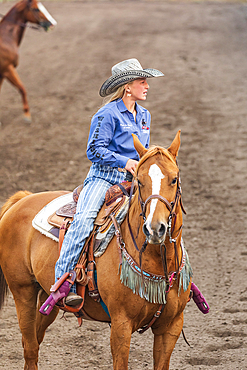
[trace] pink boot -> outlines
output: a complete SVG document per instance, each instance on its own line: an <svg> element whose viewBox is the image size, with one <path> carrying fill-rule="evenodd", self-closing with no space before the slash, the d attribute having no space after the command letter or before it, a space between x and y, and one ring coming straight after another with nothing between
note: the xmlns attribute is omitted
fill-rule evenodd
<svg viewBox="0 0 247 370"><path fill-rule="evenodd" d="M44 315L49 315L52 310L54 307L58 302L69 294L71 286L73 285L76 277L76 275L75 271L70 271L69 273L65 273L51 288L51 292L52 292L48 298L41 307L40 306L39 312Z"/></svg>
<svg viewBox="0 0 247 370"><path fill-rule="evenodd" d="M198 307L201 312L205 314L207 314L209 311L209 306L206 301L204 297L197 286L192 282L191 285L191 289L193 293L193 295L192 297L194 301Z"/></svg>

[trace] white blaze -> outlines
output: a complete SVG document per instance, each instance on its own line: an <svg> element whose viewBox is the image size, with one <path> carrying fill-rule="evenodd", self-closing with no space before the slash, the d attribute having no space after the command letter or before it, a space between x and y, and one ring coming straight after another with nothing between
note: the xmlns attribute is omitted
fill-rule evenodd
<svg viewBox="0 0 247 370"><path fill-rule="evenodd" d="M39 9L47 19L53 26L57 25L57 22L55 20L50 14L41 2L38 2L37 5Z"/></svg>
<svg viewBox="0 0 247 370"><path fill-rule="evenodd" d="M161 185L161 180L165 177L159 167L155 164L154 164L150 166L149 173L148 173L152 181L152 195L158 195L160 191ZM150 208L150 212L147 219L146 224L146 226L150 234L153 235L153 232L150 226L152 224L151 223L158 199L152 199L151 201Z"/></svg>

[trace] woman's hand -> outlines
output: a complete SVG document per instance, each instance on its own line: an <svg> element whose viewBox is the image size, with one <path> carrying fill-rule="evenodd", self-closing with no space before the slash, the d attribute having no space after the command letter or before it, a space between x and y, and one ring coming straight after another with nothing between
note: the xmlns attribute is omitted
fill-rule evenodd
<svg viewBox="0 0 247 370"><path fill-rule="evenodd" d="M125 169L131 173L133 175L138 164L138 161L130 159L129 159L126 164Z"/></svg>

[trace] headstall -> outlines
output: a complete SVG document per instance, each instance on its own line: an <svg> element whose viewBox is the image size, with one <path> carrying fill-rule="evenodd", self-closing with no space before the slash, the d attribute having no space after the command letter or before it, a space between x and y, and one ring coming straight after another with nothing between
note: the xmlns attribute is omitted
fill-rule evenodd
<svg viewBox="0 0 247 370"><path fill-rule="evenodd" d="M140 250L138 247L130 224L129 215L129 210L127 214L127 222L133 243L136 249L139 253L139 267L126 250L124 241L123 241L120 228L113 214L111 217L115 228L115 232L119 249L119 254L120 260L119 269L122 264L123 260L122 261L123 255L132 270L138 275L139 274L142 278L143 284L145 285L144 281L148 278L154 281L159 280L165 282L165 297L169 292L175 281L184 267L186 262L186 254L182 244L181 243L182 255L181 265L179 266L176 241L182 229L182 225L178 228L176 237L173 237L177 217L176 210L177 206L180 205L183 212L185 213L181 198L181 190L179 173L178 172L177 183L177 188L175 198L173 202L169 202L166 198L158 194L149 196L144 203L142 199L140 189L140 185L138 181L138 202L140 203L142 212L141 215L145 223L146 219L146 208L148 203L153 199L157 199L163 202L170 212L168 220L168 234L170 243L174 243L175 255L175 266L177 265L176 271L168 273L167 269L166 252L166 247L164 242L160 244L160 249L163 267L164 269L164 276L155 275L142 270L142 254L145 250L148 243L147 238L145 240ZM160 316L164 309L165 303L159 305L158 309L154 315L152 320L145 326L138 330L140 334L149 329ZM129 199L129 209L130 209L131 202L135 186L135 180L133 177ZM162 253L162 248L164 248L164 253ZM174 219L173 226L172 224L173 218Z"/></svg>
<svg viewBox="0 0 247 370"><path fill-rule="evenodd" d="M20 22L16 23L15 21L7 19L4 19L11 23L17 24L18 25L23 28L28 28L36 30L41 30L42 26L39 24L35 25L31 25L24 22ZM40 18L35 14L40 11L39 10L38 8L33 8L29 7L29 9L32 13L38 22L40 23ZM6 14L0 14L0 17L3 18L4 18Z"/></svg>

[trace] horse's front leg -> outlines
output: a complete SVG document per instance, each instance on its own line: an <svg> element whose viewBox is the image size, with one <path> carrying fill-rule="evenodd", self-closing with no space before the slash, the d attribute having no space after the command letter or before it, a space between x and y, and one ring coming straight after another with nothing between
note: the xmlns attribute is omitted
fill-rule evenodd
<svg viewBox="0 0 247 370"><path fill-rule="evenodd" d="M29 107L28 103L26 90L15 68L12 64L10 64L7 69L4 73L4 77L9 80L9 82L13 84L19 91L22 97L24 113L24 117L26 121L31 122L31 116Z"/></svg>
<svg viewBox="0 0 247 370"><path fill-rule="evenodd" d="M164 333L161 333L161 329L153 329L154 337L154 347L153 351L154 361L154 370L168 370L169 368L170 358L176 343L179 337L183 327L183 313L175 318L169 326L165 329Z"/></svg>
<svg viewBox="0 0 247 370"><path fill-rule="evenodd" d="M113 360L113 366L114 370L124 370L128 369L128 362L130 345L131 339L132 329L131 322L127 318L121 319L118 316L117 320L112 319L111 328L111 349Z"/></svg>

